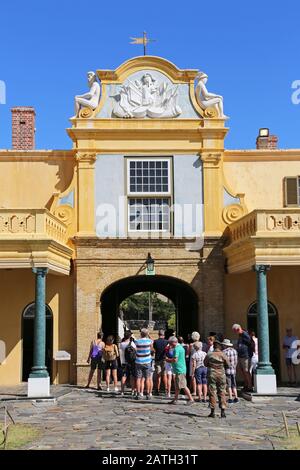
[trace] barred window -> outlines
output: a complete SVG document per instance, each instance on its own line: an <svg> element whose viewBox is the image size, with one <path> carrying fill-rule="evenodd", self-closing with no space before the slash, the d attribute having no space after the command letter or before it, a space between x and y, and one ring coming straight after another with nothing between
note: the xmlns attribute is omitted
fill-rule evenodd
<svg viewBox="0 0 300 470"><path fill-rule="evenodd" d="M128 193L170 193L170 160L155 159L151 160L143 160L130 160L129 163Z"/></svg>
<svg viewBox="0 0 300 470"><path fill-rule="evenodd" d="M129 198L129 231L170 231L170 198Z"/></svg>

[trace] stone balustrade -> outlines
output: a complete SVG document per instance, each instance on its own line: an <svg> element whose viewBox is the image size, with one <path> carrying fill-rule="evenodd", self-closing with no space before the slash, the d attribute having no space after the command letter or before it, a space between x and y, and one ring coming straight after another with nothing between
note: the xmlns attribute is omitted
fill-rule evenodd
<svg viewBox="0 0 300 470"><path fill-rule="evenodd" d="M67 239L66 235L67 231L66 225L60 221L57 217L52 214L46 209L0 209L0 240L13 238L24 239L29 239L50 238L61 243L66 243Z"/></svg>
<svg viewBox="0 0 300 470"><path fill-rule="evenodd" d="M264 236L268 237L273 236L300 236L300 208L285 208L287 209L265 210L256 210L243 217L229 226L231 243L244 240L245 239L254 236Z"/></svg>

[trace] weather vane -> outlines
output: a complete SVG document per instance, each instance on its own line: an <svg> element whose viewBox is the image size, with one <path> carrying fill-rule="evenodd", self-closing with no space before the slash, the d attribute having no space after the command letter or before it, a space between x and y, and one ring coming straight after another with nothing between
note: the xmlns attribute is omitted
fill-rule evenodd
<svg viewBox="0 0 300 470"><path fill-rule="evenodd" d="M143 37L133 37L129 38L132 39L132 43L131 41L130 44L143 44L144 54L145 57L146 53L146 48L147 44L151 42L155 42L156 40L148 38L146 33L144 30L143 35Z"/></svg>

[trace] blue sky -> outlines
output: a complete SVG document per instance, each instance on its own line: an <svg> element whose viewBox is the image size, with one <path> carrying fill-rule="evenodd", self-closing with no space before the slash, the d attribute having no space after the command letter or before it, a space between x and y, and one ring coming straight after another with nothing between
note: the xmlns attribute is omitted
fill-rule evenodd
<svg viewBox="0 0 300 470"><path fill-rule="evenodd" d="M300 105L293 105L291 99L293 80L300 80L300 2L296 0L275 1L269 0L227 0L195 1L153 0L146 2L132 0L111 2L98 0L87 2L72 0L13 0L1 0L0 7L0 79L6 82L7 96L6 105L0 105L0 148L9 148L11 144L11 118L10 107L18 105L35 106L37 114L37 148L71 148L71 142L65 131L69 124L68 118L73 115L73 96L86 91L86 71L97 69L114 69L127 59L142 54L141 46L129 45L129 36L138 36L145 30L158 41L149 46L149 54L165 57L173 62L180 68L195 68L205 71L209 76L208 89L224 96L225 112L231 118L229 122L230 132L226 140L226 148L254 148L259 127L268 127L279 136L281 148L300 148Z"/></svg>

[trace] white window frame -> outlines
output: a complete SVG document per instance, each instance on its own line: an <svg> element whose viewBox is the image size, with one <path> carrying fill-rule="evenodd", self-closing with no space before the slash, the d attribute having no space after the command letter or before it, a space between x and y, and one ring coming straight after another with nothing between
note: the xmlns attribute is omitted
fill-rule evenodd
<svg viewBox="0 0 300 470"><path fill-rule="evenodd" d="M171 211L173 194L172 173L173 169L172 164L172 156L163 157L159 155L155 156L126 156L126 182L127 204L127 233L143 234L150 233L160 233L171 234L173 231L173 215ZM169 229L150 229L136 230L130 228L130 205L129 203L130 199L168 199L169 203ZM153 161L168 162L168 192L130 192L130 162L134 161L141 162L145 161L149 162Z"/></svg>
<svg viewBox="0 0 300 470"><path fill-rule="evenodd" d="M155 197L162 196L167 196L172 197L172 190L171 181L172 183L171 174L171 158L151 157L147 159L147 157L142 158L127 158L127 195L132 197L137 196L137 197L143 195L143 197L147 197L147 195ZM144 192L143 191L139 192L130 192L130 162L134 162L132 161L138 162L142 162L146 161L149 162L153 161L158 162L168 162L168 192Z"/></svg>
<svg viewBox="0 0 300 470"><path fill-rule="evenodd" d="M157 192L158 196L154 196L148 197L143 192L143 196L133 197L128 197L127 203L128 219L127 225L128 229L128 232L133 233L171 233L172 229L172 216L170 208L171 208L171 197L167 196L162 196L159 192L158 194ZM131 229L130 226L130 206L129 201L135 199L167 199L169 202L168 206L169 208L169 229L140 229L142 230L135 229Z"/></svg>

